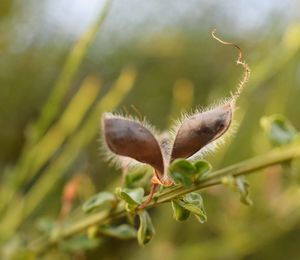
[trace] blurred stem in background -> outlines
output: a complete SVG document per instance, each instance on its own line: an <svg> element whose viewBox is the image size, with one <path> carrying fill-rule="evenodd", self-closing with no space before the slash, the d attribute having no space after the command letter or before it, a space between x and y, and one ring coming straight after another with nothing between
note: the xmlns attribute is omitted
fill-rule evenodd
<svg viewBox="0 0 300 260"><path fill-rule="evenodd" d="M171 126L173 123L174 118L180 118L183 112L184 113L188 113L188 111L192 108L194 96L194 86L193 82L187 79L178 79L175 83L173 88L173 92L171 109L169 118L170 124Z"/></svg>
<svg viewBox="0 0 300 260"><path fill-rule="evenodd" d="M63 173L74 163L82 148L84 147L94 138L98 131L98 127L95 127L94 122L99 122L101 113L112 110L118 106L126 95L132 88L137 74L133 68L125 68L120 75L114 86L110 90L92 109L78 130L64 146L62 150L55 160L51 161L51 165L47 167L39 178L25 195L24 197L17 197L8 203L14 205L14 207L8 207L1 222L0 227L2 231L1 237L3 238L9 237L36 208L43 201L45 197L55 186L57 181L63 178Z"/></svg>
<svg viewBox="0 0 300 260"><path fill-rule="evenodd" d="M68 169L76 160L81 150L96 136L98 129L94 124L99 121L102 112L112 110L118 106L134 85L136 74L135 69L131 67L124 68L114 85L105 96L96 102L99 94L101 84L99 80L95 78L89 77L85 80L64 111L61 116L58 116L62 102L66 94L69 90L75 75L86 54L88 48L108 13L112 1L107 1L105 6L99 18L87 31L76 44L72 50L67 60L60 76L42 112L41 116L36 125L31 131L38 130L34 134L30 134L20 159L14 169L10 170L7 174L7 185L3 185L1 191L1 240L5 239L11 236L20 225L36 210L38 206L45 198L56 186L57 182L63 178L65 173ZM58 117L57 123L47 130L57 116ZM22 189L27 186L28 190L24 192Z"/></svg>
<svg viewBox="0 0 300 260"><path fill-rule="evenodd" d="M80 126L99 95L101 87L101 84L99 80L95 78L88 77L84 82L72 99L71 101L56 123L35 143L25 155L19 163L15 171L17 172L15 179L14 185L17 189L31 180L32 180L41 169L53 156L66 141Z"/></svg>
<svg viewBox="0 0 300 260"><path fill-rule="evenodd" d="M91 87L92 83L87 81L83 85L82 90L79 90L77 94L74 98L74 103L69 105L65 112L64 116L60 118L54 127L43 136L53 122L55 118L59 117L60 110L65 97L72 85L72 83L85 57L89 47L95 38L109 11L112 1L107 0L96 21L90 26L73 47L63 67L60 75L52 91L48 100L42 109L40 117L35 124L30 126L28 131L27 138L17 165L14 169L8 171L6 174L9 184L9 192L13 193L20 188L20 186L25 184L32 179L47 160L49 160L54 153L59 147L76 129L83 119L87 111L93 103L88 97L84 97L85 94L91 95L90 98L95 100L99 92L99 87ZM83 107L78 108L76 103L82 102ZM53 135L59 135L54 139L47 139ZM82 111L75 111L77 108Z"/></svg>
<svg viewBox="0 0 300 260"><path fill-rule="evenodd" d="M39 119L34 126L30 129L28 138L29 144L34 143L43 135L52 123L57 116L59 112L66 94L69 91L73 81L85 57L89 47L94 40L97 34L109 12L111 6L112 0L106 0L103 8L100 12L99 17L86 31L80 38L74 46L71 51L63 67L60 75L54 87L48 100L42 110L41 115Z"/></svg>

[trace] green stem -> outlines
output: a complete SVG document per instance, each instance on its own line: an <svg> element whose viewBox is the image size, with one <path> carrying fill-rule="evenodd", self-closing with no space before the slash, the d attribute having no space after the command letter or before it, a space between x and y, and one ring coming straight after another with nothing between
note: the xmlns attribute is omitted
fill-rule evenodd
<svg viewBox="0 0 300 260"><path fill-rule="evenodd" d="M176 186L178 187L172 187L160 193L156 196L156 200L151 202L146 208L150 208L163 203L168 202L176 198L194 191L198 191L216 185L222 184L221 179L226 176L232 176L236 177L242 175L250 174L256 171L267 167L285 162L300 157L300 145L296 146L290 146L279 149L275 149L265 154L224 168L213 172L205 179L190 187ZM100 225L106 222L126 215L126 210L122 207L118 207L115 211L111 212L107 211L102 211L86 217L85 218L65 227L62 226L53 231L51 235L38 240L35 244L32 244L31 248L38 253L43 253L49 248L63 240L69 238L87 230L90 227L96 225Z"/></svg>
<svg viewBox="0 0 300 260"><path fill-rule="evenodd" d="M36 129L35 136L32 136L30 142L35 143L46 131L51 124L54 119L59 111L61 104L66 94L70 88L73 81L85 57L90 45L91 45L108 14L111 6L112 0L107 0L97 19L83 34L73 47L68 56L63 67L60 75L47 102L42 110L42 114L35 126Z"/></svg>

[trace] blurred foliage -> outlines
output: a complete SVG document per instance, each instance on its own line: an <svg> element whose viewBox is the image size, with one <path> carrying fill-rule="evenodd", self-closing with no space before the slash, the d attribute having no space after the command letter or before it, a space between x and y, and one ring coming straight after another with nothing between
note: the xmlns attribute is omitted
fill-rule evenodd
<svg viewBox="0 0 300 260"><path fill-rule="evenodd" d="M155 1L148 6L144 0L145 9L152 8L150 19L142 22L138 18L144 7L132 0L127 5L115 0L106 20L102 23L107 10L102 7L93 21L77 34L58 26L51 28L51 6L59 5L59 1L35 1L5 0L0 3L0 182L0 239L3 257L43 232L39 228L42 219L50 228L71 212L74 220L84 214L78 207L88 198L104 189L113 190L120 181L119 171L107 166L99 152L99 121L102 112L118 109L131 114L141 113L162 130L169 126L182 112L221 101L235 89L241 76L241 71L234 63L236 51L211 40L210 31L215 25L224 39L236 42L241 46L252 71L250 82L238 103L239 108L234 115L239 126L235 134L213 154L205 158L216 169L269 150L273 144L268 140L260 127L260 118L274 114L284 114L296 129L300 129L299 113L300 83L300 27L298 10L300 5L295 1L286 1L286 8L275 9L277 2L267 1L272 12L267 16L255 17L261 24L248 29L243 22L255 23L255 18L246 10L264 8L255 2L239 6L237 17L233 15L235 2L221 3L214 1L187 1L191 7L180 20L176 20L176 14L185 10L187 4L180 5L178 1L166 4ZM193 217L182 223L171 220L172 210L170 206L161 206L150 211L156 231L155 239L141 249L135 241L123 241L113 238L117 230L106 230L112 238L102 236L91 244L83 236L48 252L48 259L69 259L69 255L91 259L142 259L251 259L299 259L299 246L300 213L299 162L293 162L293 174L288 181L280 166L269 167L261 174L250 177L252 208L241 205L236 195L222 187L213 188L202 194L209 217L208 222L202 226ZM139 30L131 24L131 29L119 16L125 9ZM67 13L57 13L67 22L69 18ZM82 245L83 250L74 252L74 245ZM72 25L74 29L82 22L77 18ZM137 173L134 178L142 182L147 182ZM31 254L25 250L22 255L30 260ZM168 24L156 28L160 20ZM147 241L140 231L140 241ZM282 128L292 129L289 124ZM80 176L75 182L73 176Z"/></svg>

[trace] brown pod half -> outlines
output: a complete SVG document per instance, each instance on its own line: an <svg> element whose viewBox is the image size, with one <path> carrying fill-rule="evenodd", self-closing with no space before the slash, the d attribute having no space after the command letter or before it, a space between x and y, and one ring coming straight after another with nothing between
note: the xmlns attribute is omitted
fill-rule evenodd
<svg viewBox="0 0 300 260"><path fill-rule="evenodd" d="M125 156L132 158L140 162L149 164L157 170L160 174L162 176L164 169L163 159L160 147L157 140L151 132L146 128L139 123L125 118L117 117L104 116L103 120L103 124L104 136L107 145L112 152L118 155Z"/></svg>
<svg viewBox="0 0 300 260"><path fill-rule="evenodd" d="M196 114L191 117L187 118L182 124L179 129L176 135L173 147L171 157L171 161L178 158L187 158L191 156L197 152L206 145L215 140L225 133L228 129L230 125L232 118L232 108L230 104L226 104L205 112Z"/></svg>

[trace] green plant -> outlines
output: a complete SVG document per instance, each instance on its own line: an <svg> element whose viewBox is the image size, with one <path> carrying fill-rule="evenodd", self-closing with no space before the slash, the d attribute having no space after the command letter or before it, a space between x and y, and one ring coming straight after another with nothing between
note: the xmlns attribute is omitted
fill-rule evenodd
<svg viewBox="0 0 300 260"><path fill-rule="evenodd" d="M50 96L37 121L27 128L26 141L19 160L14 167L8 168L1 184L0 196L1 240L18 257L32 257L48 252L51 247L56 246L65 252L74 252L96 248L101 242L101 238L107 236L120 239L137 239L138 243L143 246L150 242L155 232L148 209L167 203L172 206L174 219L185 222L192 214L201 223L207 222L207 218L204 206L205 202L199 192L214 185L225 185L239 193L241 202L251 206L252 201L249 197L249 185L244 176L254 173L258 170L278 164L289 170L292 160L300 156L298 132L283 116L277 115L262 118L262 124L273 145L277 148L263 155L215 171L206 160L186 160L181 152L188 153L192 152L177 144L175 153L162 170L156 156L152 167L143 167L135 169L128 169L127 165L121 165L123 170L123 184L112 192L111 190L103 191L89 198L95 191L93 184L89 182L88 191L81 190L80 184L90 181L86 175L74 173L74 177L69 178L64 174L77 163L81 151L96 135L98 130L95 125L100 115L107 111L114 110L123 100L134 84L136 75L135 68L126 67L104 97L100 95L101 79L88 76L64 108L62 104L83 61L86 52L108 12L110 0L99 18L79 40L72 50ZM223 121L209 129L218 129L215 134L206 139L205 145L225 133L230 123L235 101L248 77L248 66L243 62L241 52L238 61L245 69L245 76L239 89L224 103L228 105L205 113L207 122L225 112L231 111ZM266 73L256 73L252 89L274 75L294 54L298 49L298 40L291 45L289 41L298 38L294 36L283 42L283 48L289 55L277 55L278 62L267 62L261 71L269 71ZM62 183L66 183L63 194L62 205L59 216L44 217L43 206L48 205L47 195L56 193ZM184 110L191 105L192 87L184 82L191 90L187 100L174 100L173 112ZM73 208L78 197L86 201L81 208ZM153 168L157 168L152 181L155 185L150 186ZM140 150L132 150L132 154L139 155ZM187 138L188 148L194 141ZM116 146L112 152L120 153ZM26 233L26 240L19 239ZM162 184L172 187L158 187ZM57 200L51 205L58 206ZM185 133L178 133L183 138ZM216 38L223 43L231 44ZM201 144L195 150L200 150ZM149 191L151 196L145 196ZM181 92L186 90L185 86ZM243 107L245 102L241 102Z"/></svg>
<svg viewBox="0 0 300 260"><path fill-rule="evenodd" d="M154 196L151 202L143 210L138 207L147 199L144 195L144 190L142 187L133 189L125 188L118 188L115 193L102 192L94 196L83 205L83 210L89 215L78 221L67 223L63 225L59 224L51 230L48 234L31 244L31 249L36 252L42 253L49 248L75 236L87 232L91 240L103 235L108 235L123 239L131 239L137 235L139 244L143 245L149 242L155 233L151 220L145 210L166 203L172 203L172 207L174 212L174 218L179 221L185 221L192 213L202 223L207 220L202 198L198 191L217 185L225 184L233 188L240 193L241 201L248 205L251 203L248 194L248 185L245 181L244 176L249 174L253 174L259 170L273 165L286 163L296 158L300 157L300 148L299 137L289 144L275 149L265 154L216 171L207 171L210 167L208 163L202 160L192 164L188 161L183 159L175 161L170 166L170 171L172 174L176 173L181 176L178 180L181 180L184 185L180 184L160 190ZM114 226L113 221L119 218L128 218L129 224L118 226ZM139 227L136 234L134 231L135 226L132 220L135 215L138 215L140 220ZM131 179L130 185L136 185L140 180ZM273 121L271 116L269 123L276 127L277 123ZM113 233L106 232L108 227L114 231ZM197 165L201 165L200 170L197 169ZM190 171L192 167L195 171ZM186 186L186 182L191 183Z"/></svg>
<svg viewBox="0 0 300 260"><path fill-rule="evenodd" d="M103 137L109 150L109 158L117 162L123 170L123 186L116 188L115 192L103 191L93 196L83 204L82 209L88 215L77 221L54 225L51 230L38 240L29 245L32 250L40 255L52 246L64 244L71 250L76 237L80 238L81 242L76 244L74 250L91 248L92 244L97 247L100 236L109 236L121 239L129 239L136 238L141 246L148 244L156 233L147 210L163 203L170 203L173 210L173 217L178 221L185 221L193 214L199 222L203 223L207 221L207 217L202 196L198 192L209 187L222 184L229 187L239 193L241 202L247 205L252 205L252 201L249 196L249 185L244 176L254 173L258 170L277 164L283 165L300 156L299 134L291 124L282 116L276 115L262 118L262 125L268 137L276 146L280 146L265 154L213 172L211 165L206 161L195 156L202 148L220 138L229 128L232 119L234 104L249 76L249 69L242 59L241 51L237 64L242 64L245 70L245 75L236 93L225 104L207 111L199 112L182 120L172 140L160 139L153 134L149 125L136 119L108 114L104 115L102 122ZM147 175L143 167L130 171L132 165L137 161L148 164L154 175ZM201 136L203 142L197 143L197 139L193 139L194 132ZM119 218L126 219L126 224L116 224L115 220ZM145 191L149 189L149 182L152 182L149 195L145 197ZM135 219L136 215L139 220L137 225ZM216 38L225 44L231 44ZM159 191L155 192L159 185ZM147 180L143 180L146 175Z"/></svg>

